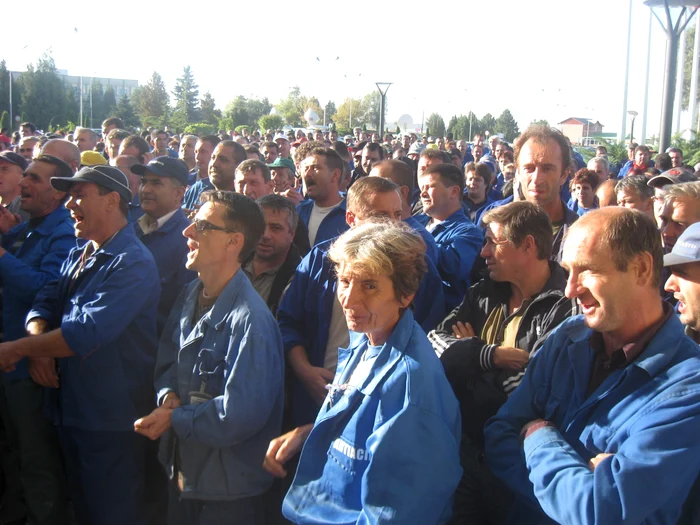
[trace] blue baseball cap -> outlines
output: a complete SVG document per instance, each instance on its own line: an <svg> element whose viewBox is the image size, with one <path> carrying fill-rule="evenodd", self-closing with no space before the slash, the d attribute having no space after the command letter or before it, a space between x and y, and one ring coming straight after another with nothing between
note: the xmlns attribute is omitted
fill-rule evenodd
<svg viewBox="0 0 700 525"><path fill-rule="evenodd" d="M131 167L132 174L143 176L148 172L152 173L158 176L174 178L184 186L188 186L188 174L189 170L186 164L182 160L165 156L161 156L151 160L147 165L137 164Z"/></svg>
<svg viewBox="0 0 700 525"><path fill-rule="evenodd" d="M671 266L691 263L700 262L700 223L694 223L687 228L680 236L672 249L671 253L664 255L664 266Z"/></svg>

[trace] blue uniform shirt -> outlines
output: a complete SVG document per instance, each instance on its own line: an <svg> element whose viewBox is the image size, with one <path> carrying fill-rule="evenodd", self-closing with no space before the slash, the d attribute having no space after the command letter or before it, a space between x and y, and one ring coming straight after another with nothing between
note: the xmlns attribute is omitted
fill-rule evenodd
<svg viewBox="0 0 700 525"><path fill-rule="evenodd" d="M2 239L2 245L7 251L0 259L0 279L2 279L2 310L3 336L5 341L13 341L26 336L25 324L26 316L37 294L45 284L58 278L62 264L76 244L73 222L67 209L61 206L46 216L39 226L32 230L29 222L25 222L11 229ZM26 358L18 362L15 370L4 374L5 379L15 380L29 377Z"/></svg>
<svg viewBox="0 0 700 525"><path fill-rule="evenodd" d="M58 417L60 424L88 431L133 431L134 420L149 413L154 407L153 373L156 351L156 311L160 288L156 264L149 250L137 239L132 224L127 224L87 259L83 271L77 275L84 249L75 248L63 264L58 280L46 285L38 295L27 317L28 321L36 317L45 319L52 328L61 328L64 339L75 356L57 359L61 386L59 390L60 406Z"/></svg>
<svg viewBox="0 0 700 525"><path fill-rule="evenodd" d="M441 365L423 331L414 321L410 310L405 310L386 344L380 347L371 347L365 335L351 332L350 349L339 351L338 371L303 449L295 478L283 504L283 514L296 524L443 524L451 515L452 497L462 474L459 459L461 428L459 406Z"/></svg>
<svg viewBox="0 0 700 525"><path fill-rule="evenodd" d="M209 178L201 179L188 188L184 196L182 208L192 210L199 206L200 202L199 200L201 195L204 191L213 190L215 189Z"/></svg>
<svg viewBox="0 0 700 525"><path fill-rule="evenodd" d="M443 281L446 309L449 312L461 303L470 285L470 275L472 267L483 246L484 234L464 213L461 208L436 226L431 232L439 248L439 262L437 267ZM415 217L417 221L425 226L432 219L428 215L422 214Z"/></svg>
<svg viewBox="0 0 700 525"><path fill-rule="evenodd" d="M338 206L331 210L321 222L318 228L314 244L315 245L336 237L349 229L345 216L346 212L346 201L344 198ZM300 202L297 208L299 218L304 224L308 230L309 221L314 205L314 201L310 199Z"/></svg>
<svg viewBox="0 0 700 525"><path fill-rule="evenodd" d="M136 228L137 236L151 252L155 260L160 277L161 294L158 306L157 321L158 335L160 336L173 306L182 289L196 277L196 272L186 269L185 265L188 252L187 241L182 232L189 226L190 222L180 208L159 228L145 236L137 223Z"/></svg>

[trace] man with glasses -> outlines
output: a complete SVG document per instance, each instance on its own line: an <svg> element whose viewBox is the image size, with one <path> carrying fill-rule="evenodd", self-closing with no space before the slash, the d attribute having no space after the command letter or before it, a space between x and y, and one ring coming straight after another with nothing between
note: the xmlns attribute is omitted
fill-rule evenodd
<svg viewBox="0 0 700 525"><path fill-rule="evenodd" d="M184 232L189 249L186 266L199 274L181 295L170 316L166 330L173 336L162 338L159 345L155 379L159 407L135 423L135 431L155 440L162 435L160 456L171 478L168 519L170 525L198 524L255 525L264 523L262 496L273 480L262 467L267 445L281 429L284 373L282 343L276 321L241 269L241 264L253 253L264 231L265 220L258 205L248 197L228 191L209 191L201 195L203 203L192 223Z"/></svg>
<svg viewBox="0 0 700 525"><path fill-rule="evenodd" d="M34 155L34 149L36 145L39 141L38 137L32 136L26 136L21 139L18 150L20 155L24 157L27 161L31 161Z"/></svg>
<svg viewBox="0 0 700 525"><path fill-rule="evenodd" d="M41 288L26 317L26 330L32 336L0 344L0 368L9 372L21 358L56 358L58 366L58 387L53 408L68 478L68 488L78 523L146 525L153 523L147 497L153 487L147 485L149 466L155 459L149 441L133 432L134 420L153 409L155 398L152 381L156 350L156 312L160 286L156 265L150 252L137 238L127 218L131 194L125 174L110 165L82 168L75 176L50 178L52 187L69 195L66 205L74 221L75 235L85 241L85 246L73 249L63 264L58 279Z"/></svg>

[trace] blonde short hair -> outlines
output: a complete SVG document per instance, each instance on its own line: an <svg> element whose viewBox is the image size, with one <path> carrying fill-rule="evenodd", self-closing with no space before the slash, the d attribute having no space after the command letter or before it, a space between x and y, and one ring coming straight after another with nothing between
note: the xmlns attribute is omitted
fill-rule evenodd
<svg viewBox="0 0 700 525"><path fill-rule="evenodd" d="M425 258L426 247L422 238L404 223L392 223L385 221L369 221L353 228L341 235L329 249L328 256L338 269L346 264L355 271L369 275L387 275L392 281L396 298L402 300L416 293L427 269Z"/></svg>

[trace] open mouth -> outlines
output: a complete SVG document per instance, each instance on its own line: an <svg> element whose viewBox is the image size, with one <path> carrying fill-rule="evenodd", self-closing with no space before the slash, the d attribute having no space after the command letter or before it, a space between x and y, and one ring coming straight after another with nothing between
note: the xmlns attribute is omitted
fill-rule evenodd
<svg viewBox="0 0 700 525"><path fill-rule="evenodd" d="M84 216L77 214L72 213L71 216L71 217L74 221L77 224L81 223L84 220Z"/></svg>

